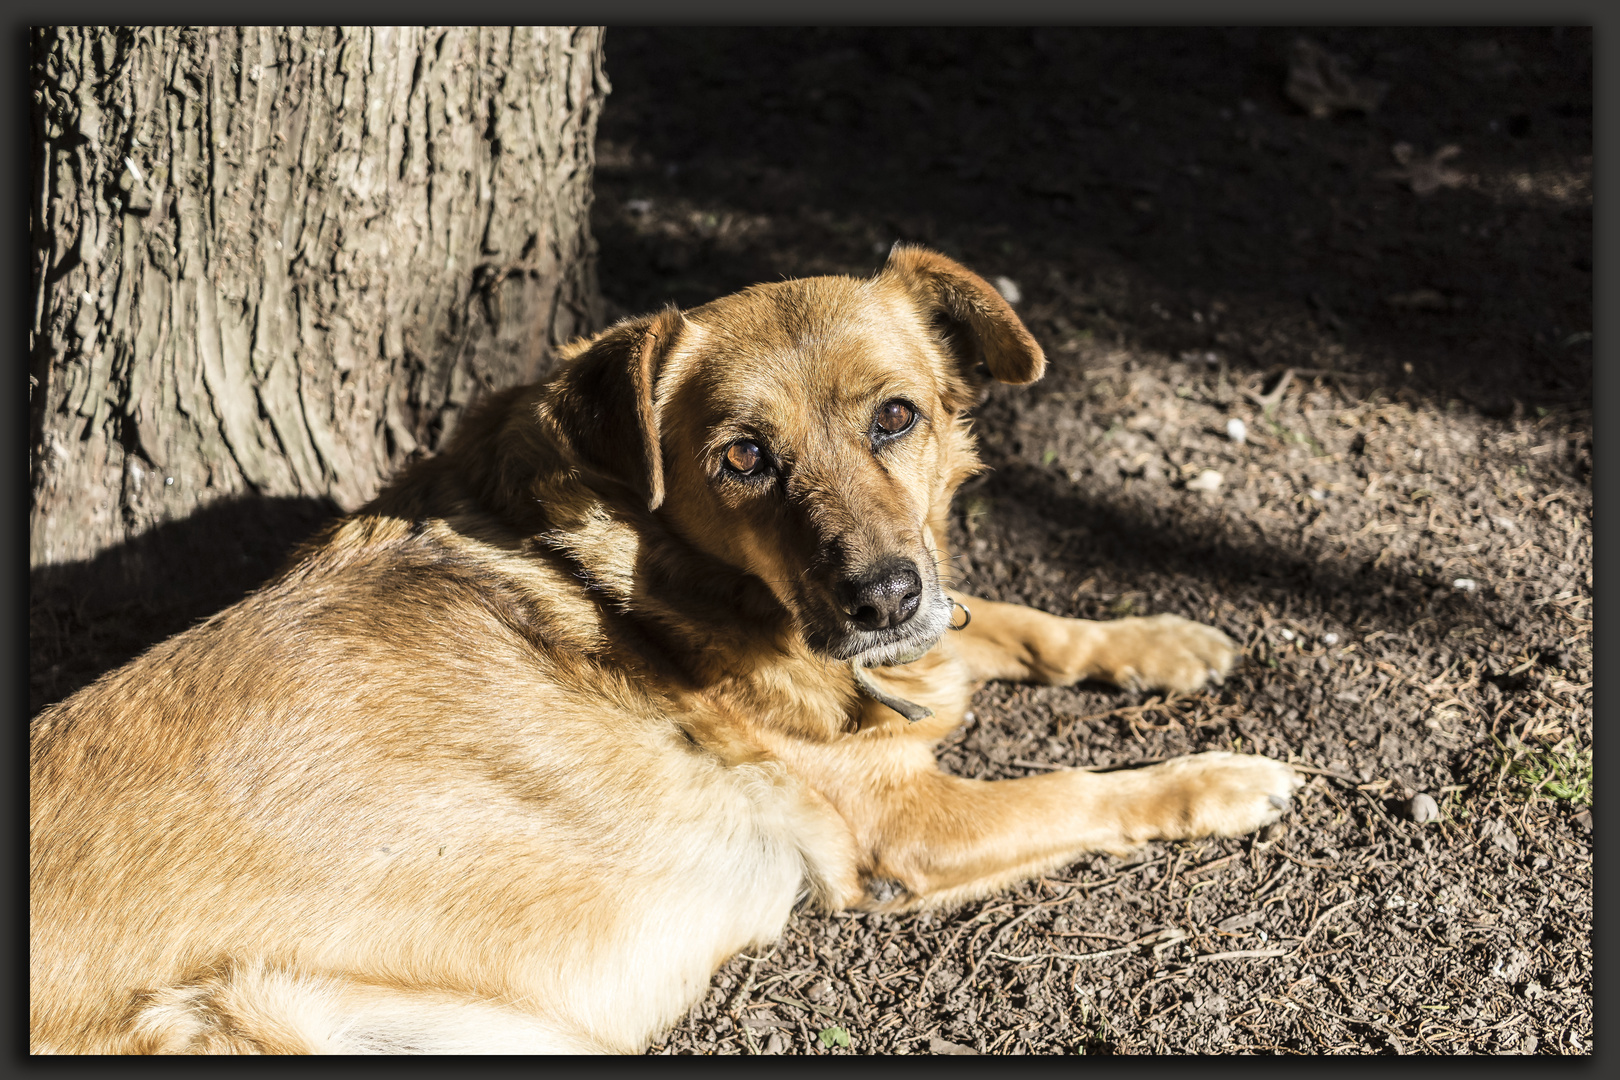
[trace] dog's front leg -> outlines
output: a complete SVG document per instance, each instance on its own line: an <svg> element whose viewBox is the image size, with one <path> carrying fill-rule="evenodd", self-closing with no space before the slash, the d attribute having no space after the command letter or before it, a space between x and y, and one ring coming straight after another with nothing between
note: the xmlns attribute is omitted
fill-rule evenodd
<svg viewBox="0 0 1620 1080"><path fill-rule="evenodd" d="M1224 678L1238 653L1236 645L1222 632L1176 615L1134 617L1102 622L1059 617L1019 605L961 596L957 599L972 611L972 619L960 634L952 635L951 646L977 681L1010 680L1066 685L1092 677L1127 688L1190 691Z"/></svg>
<svg viewBox="0 0 1620 1080"><path fill-rule="evenodd" d="M1087 851L1122 854L1149 840L1242 835L1278 819L1301 780L1288 766L1265 757L1209 751L1145 768L1107 773L1069 771L1013 780L981 781L951 776L934 770L921 771L881 794L880 820L868 820L868 842L874 857L865 906L876 910L900 910L963 901L1070 862Z"/></svg>

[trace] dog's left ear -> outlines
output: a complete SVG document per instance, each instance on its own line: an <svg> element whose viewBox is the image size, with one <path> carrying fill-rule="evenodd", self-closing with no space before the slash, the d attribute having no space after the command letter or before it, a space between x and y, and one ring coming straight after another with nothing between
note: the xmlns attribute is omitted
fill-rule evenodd
<svg viewBox="0 0 1620 1080"><path fill-rule="evenodd" d="M552 388L545 408L583 467L601 477L628 486L644 497L650 510L656 510L665 499L660 432L652 394L665 358L685 327L685 320L672 306L657 314L619 324L602 333L581 353L572 358Z"/></svg>
<svg viewBox="0 0 1620 1080"><path fill-rule="evenodd" d="M1005 299L989 283L950 258L919 246L895 245L879 276L897 279L942 325L941 330L954 351L959 351L968 375L981 363L997 381L1021 385L1036 381L1043 375L1046 362L1044 352Z"/></svg>

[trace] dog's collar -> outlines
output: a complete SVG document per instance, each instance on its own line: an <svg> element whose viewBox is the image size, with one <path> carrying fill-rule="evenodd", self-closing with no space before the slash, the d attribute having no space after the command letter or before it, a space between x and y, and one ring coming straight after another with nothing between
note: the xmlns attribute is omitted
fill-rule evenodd
<svg viewBox="0 0 1620 1080"><path fill-rule="evenodd" d="M911 723L934 716L933 710L888 693L879 687L857 658L851 661L851 671L856 685L865 693L876 701L892 709L904 717ZM953 614L956 607L964 612L964 621L959 625L951 625L949 629L959 631L966 628L971 621L972 612L963 604L952 598ZM913 656L897 662L903 663L915 660L919 656Z"/></svg>
<svg viewBox="0 0 1620 1080"><path fill-rule="evenodd" d="M861 666L860 660L851 660L851 671L857 686L865 693L878 702L892 709L913 723L925 718L933 716L933 710L890 694L881 689L871 677L867 669Z"/></svg>

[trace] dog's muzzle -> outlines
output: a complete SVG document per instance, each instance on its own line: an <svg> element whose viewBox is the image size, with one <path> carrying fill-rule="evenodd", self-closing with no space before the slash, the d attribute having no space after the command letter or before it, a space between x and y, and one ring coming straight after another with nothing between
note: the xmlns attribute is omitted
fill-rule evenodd
<svg viewBox="0 0 1620 1080"><path fill-rule="evenodd" d="M830 598L836 613L820 637L827 653L840 660L855 662L865 668L907 663L923 655L937 643L952 623L953 604L940 586L936 569L931 565L918 566L912 559L896 555L880 560L862 571L844 577L832 585Z"/></svg>

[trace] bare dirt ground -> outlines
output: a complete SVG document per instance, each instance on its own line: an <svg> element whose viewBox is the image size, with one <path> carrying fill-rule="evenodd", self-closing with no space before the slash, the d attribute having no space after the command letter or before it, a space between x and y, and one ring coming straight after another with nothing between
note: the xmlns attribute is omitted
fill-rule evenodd
<svg viewBox="0 0 1620 1080"><path fill-rule="evenodd" d="M1300 764L1312 780L1286 823L1256 838L1152 846L1131 859L1098 858L956 912L897 917L801 915L774 949L726 965L708 996L653 1053L1589 1053L1592 1043L1591 37L1587 31L1310 31L1339 61L1344 101L1386 85L1374 111L1310 116L1312 82L1288 95L1292 31L637 31L613 29L606 47L615 90L603 119L596 221L604 293L621 313L697 303L761 279L873 271L894 239L926 242L1016 286L1019 309L1054 361L1042 384L995 392L978 425L991 472L962 493L952 541L968 590L1085 618L1168 611L1213 622L1247 646L1245 666L1217 692L1169 700L1108 690L990 686L941 754L951 772L993 779L1057 767L1120 765L1213 748L1249 748ZM1316 87L1336 85L1316 53Z"/></svg>
<svg viewBox="0 0 1620 1080"><path fill-rule="evenodd" d="M1588 30L1311 30L1328 54L1287 94L1293 32L1279 30L613 31L606 42L612 94L601 129L596 217L603 290L616 314L699 303L762 279L875 270L893 240L924 241L1017 288L1019 310L1051 355L1050 375L1031 389L998 388L979 415L987 474L962 493L951 541L968 590L1085 618L1168 611L1212 622L1246 645L1245 664L1217 691L1182 698L1134 697L1106 688L989 687L940 755L948 770L991 779L1058 767L1127 765L1210 748L1252 749L1297 763L1312 780L1283 824L1255 838L1151 846L1130 859L1098 858L960 910L903 917L799 915L774 949L734 960L655 1053L1589 1053L1592 1046L1592 42ZM253 587L331 508L290 500L216 508L161 536L173 578L126 580L112 561L31 582L30 691L32 712Z"/></svg>

